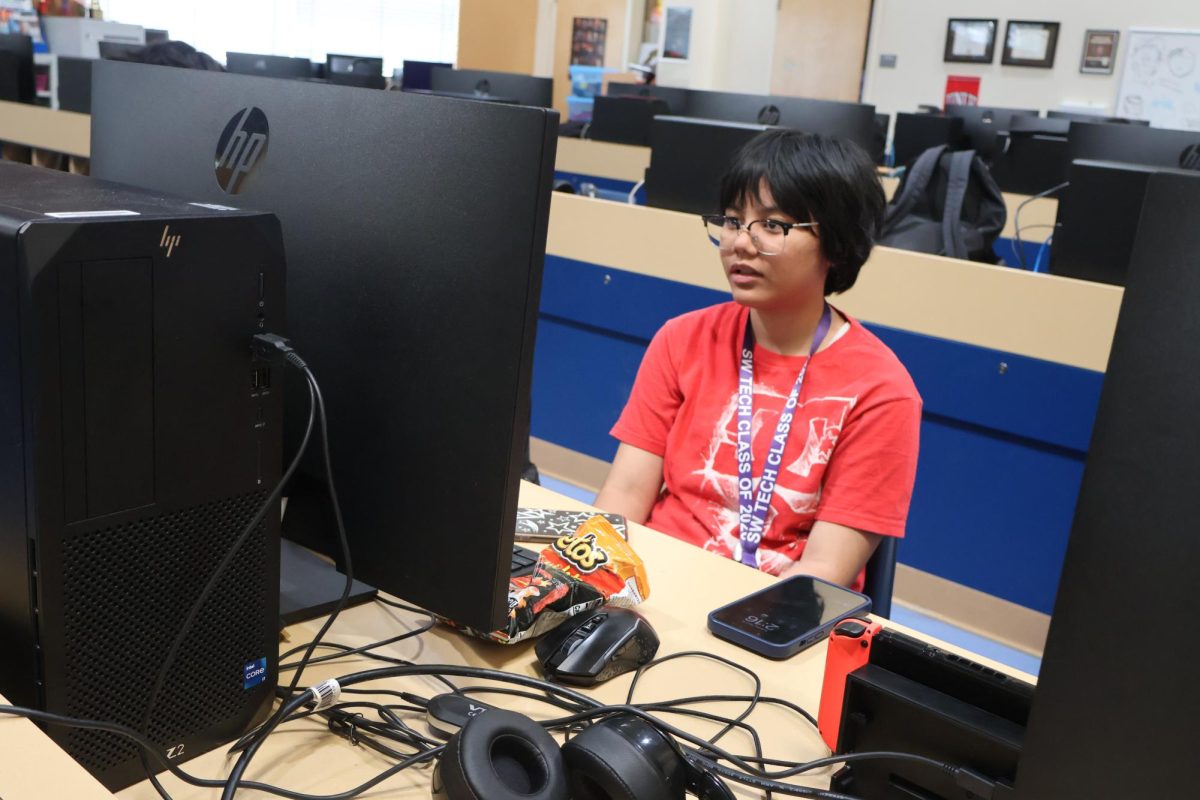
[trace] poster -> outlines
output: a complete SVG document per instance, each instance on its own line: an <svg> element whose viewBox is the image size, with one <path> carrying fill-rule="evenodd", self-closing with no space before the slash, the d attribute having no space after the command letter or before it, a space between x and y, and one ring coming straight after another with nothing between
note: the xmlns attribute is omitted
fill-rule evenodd
<svg viewBox="0 0 1200 800"><path fill-rule="evenodd" d="M570 65L577 65L602 67L604 63L607 31L607 20L602 18L593 18L575 17L573 21Z"/></svg>
<svg viewBox="0 0 1200 800"><path fill-rule="evenodd" d="M666 7L666 20L664 28L664 42L662 57L667 59L684 60L689 59L690 45L690 37L692 18L692 9L688 7Z"/></svg>

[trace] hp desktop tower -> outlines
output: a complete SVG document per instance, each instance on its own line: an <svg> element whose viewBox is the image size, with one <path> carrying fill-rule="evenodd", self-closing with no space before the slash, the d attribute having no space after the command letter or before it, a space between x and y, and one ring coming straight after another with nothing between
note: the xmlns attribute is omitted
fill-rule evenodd
<svg viewBox="0 0 1200 800"><path fill-rule="evenodd" d="M280 477L282 403L276 379L251 359L250 340L257 331L283 329L284 261L278 222L273 216L178 200L102 181L0 161L0 643L0 691L13 703L73 717L119 722L139 730L164 656L216 565L255 514ZM185 640L155 707L148 734L169 756L183 761L236 737L265 716L272 702L277 667L279 512L275 507L241 549ZM115 735L50 725L47 733L111 790L144 778L137 748Z"/></svg>

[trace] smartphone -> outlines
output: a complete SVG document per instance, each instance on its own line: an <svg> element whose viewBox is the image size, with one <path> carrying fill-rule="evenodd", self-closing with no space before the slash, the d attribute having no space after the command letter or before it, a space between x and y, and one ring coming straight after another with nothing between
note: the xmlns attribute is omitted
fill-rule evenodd
<svg viewBox="0 0 1200 800"><path fill-rule="evenodd" d="M713 634L766 657L777 659L787 658L825 638L839 621L849 616L863 616L869 612L872 603L867 596L824 580L810 576L798 575L781 581L711 612L708 617L708 628Z"/></svg>

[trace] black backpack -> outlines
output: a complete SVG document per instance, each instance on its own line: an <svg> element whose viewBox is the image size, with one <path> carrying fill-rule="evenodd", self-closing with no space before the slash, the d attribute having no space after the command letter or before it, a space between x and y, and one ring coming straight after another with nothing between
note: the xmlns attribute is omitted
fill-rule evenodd
<svg viewBox="0 0 1200 800"><path fill-rule="evenodd" d="M996 264L992 246L1006 224L1007 209L1001 192L986 166L973 150L946 153L947 147L943 145L925 150L906 173L888 207L878 243L886 246Z"/></svg>

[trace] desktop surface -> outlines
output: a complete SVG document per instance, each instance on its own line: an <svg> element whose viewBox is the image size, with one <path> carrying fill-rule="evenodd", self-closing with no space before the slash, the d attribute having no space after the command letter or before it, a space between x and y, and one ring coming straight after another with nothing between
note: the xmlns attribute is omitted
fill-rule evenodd
<svg viewBox="0 0 1200 800"><path fill-rule="evenodd" d="M751 667L763 681L762 695L786 698L815 714L819 702L826 645L819 644L786 661L778 662L753 655L706 632L706 611L769 585L775 578L643 526L631 526L630 543L646 563L652 595L636 609L648 618L662 639L659 655L699 649ZM267 739L250 776L308 793L338 793L381 771L391 763L366 748L350 746L344 739L332 736L323 721L300 720ZM419 638L379 648L382 654L426 664L476 665L540 678L532 648L524 645L503 646L466 638L440 625ZM648 671L638 684L635 703L720 692L749 693L753 685L748 677L723 664L705 659L681 659ZM762 734L767 758L819 758L828 752L816 730L791 711L765 707L755 713L752 722ZM425 618L373 603L345 611L334 629L337 640L358 646L416 628ZM379 789L394 798L429 798L430 771L410 768L390 779ZM309 667L305 672L304 685L382 665L359 657ZM573 509L587 508L583 504L525 482L519 495L522 506ZM590 696L607 703L623 703L633 675L626 675L585 691ZM207 777L224 776L230 765L222 752L214 752L190 762L193 773ZM216 791L184 785L169 775L163 779L174 800L215 800ZM445 689L432 679L418 678L381 682L380 688L403 688L428 696ZM487 698L491 704L544 717L555 712L521 699ZM285 650L310 639L320 625L320 619L287 629L292 642L280 645ZM119 793L122 800L157 800L158 796L145 781ZM814 787L827 787L831 770L820 770L790 781ZM709 723L674 718L683 728L708 736L714 731ZM745 703L724 703L707 710L735 715L745 709ZM976 657L986 664L1027 681L1034 678ZM736 789L738 797L758 797L747 789ZM962 649L939 643L940 647L966 656ZM414 727L424 732L424 722L414 719ZM704 574L709 580L697 581L695 575Z"/></svg>

